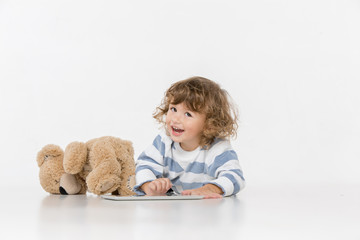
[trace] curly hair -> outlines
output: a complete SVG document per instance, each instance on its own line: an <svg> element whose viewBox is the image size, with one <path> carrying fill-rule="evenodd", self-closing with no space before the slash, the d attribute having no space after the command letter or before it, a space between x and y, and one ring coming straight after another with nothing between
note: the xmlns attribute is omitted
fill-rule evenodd
<svg viewBox="0 0 360 240"><path fill-rule="evenodd" d="M174 83L166 92L161 104L156 109L153 116L159 123L165 125L165 117L169 109L170 104L176 105L182 103L184 103L189 110L203 114L205 114L206 118L204 128L200 142L200 146L205 147L209 147L214 142L215 138L226 139L232 137L236 137L238 126L238 113L236 107L231 103L229 94L216 83L208 79L201 77L193 77Z"/></svg>

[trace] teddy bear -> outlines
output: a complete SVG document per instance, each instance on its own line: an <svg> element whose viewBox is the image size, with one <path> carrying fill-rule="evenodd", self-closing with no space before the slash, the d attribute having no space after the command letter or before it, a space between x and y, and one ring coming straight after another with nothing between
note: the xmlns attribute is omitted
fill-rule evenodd
<svg viewBox="0 0 360 240"><path fill-rule="evenodd" d="M81 194L86 194L87 191L99 195L110 193L114 195L130 196L136 194L131 190L135 183L135 172L134 151L131 142L115 137L107 136L90 140L86 142L73 142L67 145L65 152L58 145L49 144L43 147L37 154L37 163L40 169L39 173L40 183L43 189L47 192L54 194L62 194L66 195Z"/></svg>

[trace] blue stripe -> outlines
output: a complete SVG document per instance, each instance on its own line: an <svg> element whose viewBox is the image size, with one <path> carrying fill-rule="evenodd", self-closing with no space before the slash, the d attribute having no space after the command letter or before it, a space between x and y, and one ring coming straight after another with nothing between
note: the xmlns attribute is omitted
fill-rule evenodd
<svg viewBox="0 0 360 240"><path fill-rule="evenodd" d="M227 162L231 160L238 160L236 152L232 150L230 150L225 152L224 152L216 157L213 163L209 167L209 175L213 177L217 177L215 175L216 170L221 166L222 166Z"/></svg>
<svg viewBox="0 0 360 240"><path fill-rule="evenodd" d="M142 170L147 169L153 172L156 177L158 178L162 177L162 173L155 170L153 167L145 165L139 165L141 166L137 166L135 172L136 173L137 173Z"/></svg>
<svg viewBox="0 0 360 240"><path fill-rule="evenodd" d="M205 163L195 162L193 162L189 164L186 170L186 172L197 173L199 173L206 174L206 170L207 170L205 167Z"/></svg>
<svg viewBox="0 0 360 240"><path fill-rule="evenodd" d="M232 182L234 186L234 190L232 194L235 194L239 192L240 190L240 186L238 182L236 180L234 176L228 173L223 175L222 176L222 177L226 177L227 178Z"/></svg>
<svg viewBox="0 0 360 240"><path fill-rule="evenodd" d="M237 174L244 182L245 180L243 176L243 172L239 169L232 169L230 170L229 171L235 172L233 173Z"/></svg>
<svg viewBox="0 0 360 240"><path fill-rule="evenodd" d="M176 178L176 181L175 179L171 181L174 186L182 186L183 190L186 190L199 188L203 186L205 184L201 182L198 182L186 183L179 180L179 178Z"/></svg>
<svg viewBox="0 0 360 240"><path fill-rule="evenodd" d="M164 144L161 140L161 136L159 135L154 139L153 144L153 146L159 151L162 156L166 155L165 154L165 142Z"/></svg>
<svg viewBox="0 0 360 240"><path fill-rule="evenodd" d="M178 163L171 158L169 157L165 157L164 160L164 166L167 167L167 166L169 167L169 171L179 173L179 172L183 172L185 170L178 164L180 163Z"/></svg>
<svg viewBox="0 0 360 240"><path fill-rule="evenodd" d="M204 184L201 182L195 182L191 183L183 183L181 184L184 190L195 189L202 187Z"/></svg>
<svg viewBox="0 0 360 240"><path fill-rule="evenodd" d="M173 179L171 181L174 186L179 182L180 182L179 178L181 177L179 176L178 176Z"/></svg>
<svg viewBox="0 0 360 240"><path fill-rule="evenodd" d="M145 154L145 152L143 152L138 158L138 160L141 160L153 163L157 165L162 166L161 164L156 161Z"/></svg>

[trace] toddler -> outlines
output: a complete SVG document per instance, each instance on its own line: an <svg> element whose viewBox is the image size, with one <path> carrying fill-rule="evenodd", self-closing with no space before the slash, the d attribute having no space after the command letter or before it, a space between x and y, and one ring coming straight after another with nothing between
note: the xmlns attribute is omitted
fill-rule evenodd
<svg viewBox="0 0 360 240"><path fill-rule="evenodd" d="M181 195L202 195L206 198L219 198L236 194L245 187L245 180L236 154L229 141L230 136L236 136L237 124L237 116L235 107L230 104L227 92L216 83L203 77L193 77L175 83L167 90L160 106L156 110L153 117L164 126L165 131L159 134L152 143L139 157L136 163L136 181L135 192L140 195L165 195L170 189Z"/></svg>

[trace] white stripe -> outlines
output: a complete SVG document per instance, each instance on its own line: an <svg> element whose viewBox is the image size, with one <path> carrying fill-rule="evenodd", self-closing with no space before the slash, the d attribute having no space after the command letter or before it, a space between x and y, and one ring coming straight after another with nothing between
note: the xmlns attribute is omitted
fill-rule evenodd
<svg viewBox="0 0 360 240"><path fill-rule="evenodd" d="M152 145L148 147L144 152L146 156L150 157L157 162L162 165L163 165L163 157L159 151L154 145Z"/></svg>
<svg viewBox="0 0 360 240"><path fill-rule="evenodd" d="M243 188L244 186L245 188L245 184L244 182L241 178L240 176L235 173L231 171L225 171L221 173L219 177L220 177L224 174L229 174L233 176L239 185L240 189L240 192Z"/></svg>
<svg viewBox="0 0 360 240"><path fill-rule="evenodd" d="M209 167L212 164L217 156L229 150L233 150L229 141L225 140L226 141L221 141L217 143L213 146L209 150L207 153L206 158L206 163Z"/></svg>
<svg viewBox="0 0 360 240"><path fill-rule="evenodd" d="M138 160L136 165L137 167L140 166L148 166L152 167L155 171L162 173L163 171L163 170L162 166L152 162L142 160Z"/></svg>
<svg viewBox="0 0 360 240"><path fill-rule="evenodd" d="M206 174L199 174L188 172L186 173L180 177L180 180L183 182L189 183L196 182L205 182L214 180L215 179Z"/></svg>
<svg viewBox="0 0 360 240"><path fill-rule="evenodd" d="M234 190L234 186L232 182L227 178L226 177L222 177L215 180L211 181L211 183L216 183L222 187L225 192L224 191L224 196L229 196L233 194Z"/></svg>
<svg viewBox="0 0 360 240"><path fill-rule="evenodd" d="M156 179L156 177L151 170L147 169L143 169L145 170L142 170L138 172L137 173L135 178L136 180L136 185L143 183L147 181L151 181Z"/></svg>
<svg viewBox="0 0 360 240"><path fill-rule="evenodd" d="M215 173L215 176L218 176L219 172L226 170L233 169L240 169L241 171L241 168L238 160L231 160L227 162L223 165L218 168Z"/></svg>

